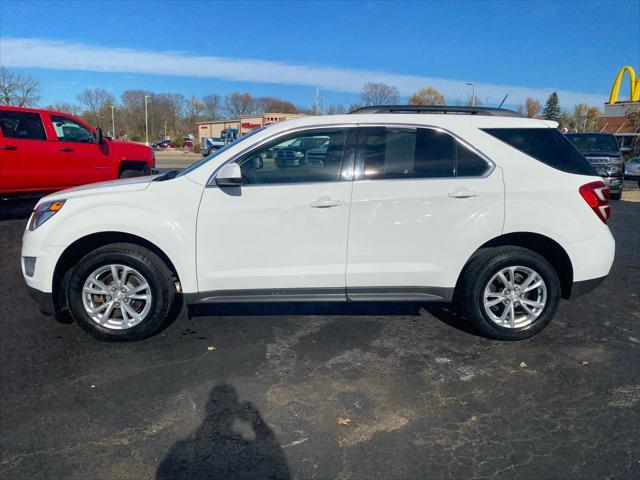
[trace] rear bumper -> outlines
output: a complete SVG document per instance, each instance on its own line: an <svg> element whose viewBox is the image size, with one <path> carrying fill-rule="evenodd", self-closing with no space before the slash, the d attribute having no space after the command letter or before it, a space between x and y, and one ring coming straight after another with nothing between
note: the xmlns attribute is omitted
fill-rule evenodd
<svg viewBox="0 0 640 480"><path fill-rule="evenodd" d="M569 299L573 300L574 299L590 292L599 286L607 277L606 275L601 277L592 279L575 282L573 283Z"/></svg>
<svg viewBox="0 0 640 480"><path fill-rule="evenodd" d="M53 294L51 293L43 292L27 285L26 287L30 297L36 302L41 313L45 315L52 315L55 313L55 309L53 299Z"/></svg>

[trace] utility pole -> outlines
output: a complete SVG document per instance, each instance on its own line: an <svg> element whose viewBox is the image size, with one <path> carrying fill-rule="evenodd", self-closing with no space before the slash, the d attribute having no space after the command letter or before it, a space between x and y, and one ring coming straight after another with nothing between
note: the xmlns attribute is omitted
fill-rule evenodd
<svg viewBox="0 0 640 480"><path fill-rule="evenodd" d="M112 122L112 139L115 139L116 137L115 128L114 111L115 107L114 105L110 105L111 110Z"/></svg>
<svg viewBox="0 0 640 480"><path fill-rule="evenodd" d="M476 84L471 82L467 82L467 85L472 86L472 107L475 107L475 88Z"/></svg>
<svg viewBox="0 0 640 480"><path fill-rule="evenodd" d="M319 90L320 89L316 88L315 101L315 115L318 116L319 114L319 107L318 103L319 99Z"/></svg>
<svg viewBox="0 0 640 480"><path fill-rule="evenodd" d="M148 130L148 113L147 100L150 96L145 94L144 98L145 112L145 131L146 143L147 147L149 145Z"/></svg>
<svg viewBox="0 0 640 480"><path fill-rule="evenodd" d="M164 124L164 140L168 139L167 138L167 121L165 121Z"/></svg>

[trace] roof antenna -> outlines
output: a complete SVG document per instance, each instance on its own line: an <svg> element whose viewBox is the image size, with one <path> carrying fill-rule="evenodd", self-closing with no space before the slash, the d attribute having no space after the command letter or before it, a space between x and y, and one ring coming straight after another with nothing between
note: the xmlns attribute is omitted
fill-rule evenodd
<svg viewBox="0 0 640 480"><path fill-rule="evenodd" d="M506 100L509 94L507 93L499 105L498 108L501 108L502 106Z"/></svg>

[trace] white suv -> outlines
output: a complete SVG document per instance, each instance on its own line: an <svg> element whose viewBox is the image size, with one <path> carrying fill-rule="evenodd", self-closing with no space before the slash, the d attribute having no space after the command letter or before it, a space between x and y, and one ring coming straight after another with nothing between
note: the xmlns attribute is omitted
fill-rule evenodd
<svg viewBox="0 0 640 480"><path fill-rule="evenodd" d="M555 314L560 300L594 289L608 274L614 258L614 240L606 224L610 211L606 186L553 122L522 118L508 110L456 107L368 107L348 115L301 118L273 125L241 138L180 173L102 183L61 191L40 200L23 236L22 261L25 282L45 313L68 312L84 329L102 339L140 339L154 334L174 317L179 303L294 301L453 301L480 332L495 339L517 340L540 332ZM296 148L308 144L315 148Z"/></svg>

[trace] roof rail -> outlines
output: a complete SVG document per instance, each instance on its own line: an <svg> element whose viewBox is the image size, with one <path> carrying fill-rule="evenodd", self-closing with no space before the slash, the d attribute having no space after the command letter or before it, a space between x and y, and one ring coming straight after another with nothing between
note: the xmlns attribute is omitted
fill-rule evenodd
<svg viewBox="0 0 640 480"><path fill-rule="evenodd" d="M468 115L491 116L523 117L518 113L508 109L484 107L460 106L430 105L426 106L416 105L381 105L379 106L369 106L361 107L349 113L354 114L380 114L384 113L415 114L459 114Z"/></svg>

